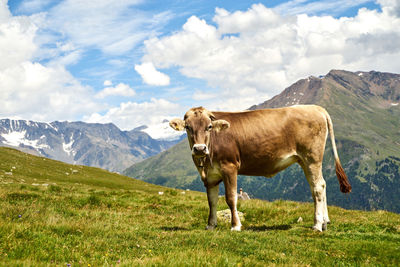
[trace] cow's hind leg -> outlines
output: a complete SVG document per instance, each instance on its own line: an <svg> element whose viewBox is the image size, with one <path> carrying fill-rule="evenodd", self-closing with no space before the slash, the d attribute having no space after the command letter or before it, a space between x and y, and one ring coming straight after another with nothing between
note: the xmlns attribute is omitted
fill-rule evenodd
<svg viewBox="0 0 400 267"><path fill-rule="evenodd" d="M219 186L218 184L216 185L208 185L207 188L207 195L209 207L209 212L208 223L206 229L207 230L213 230L217 225L217 208L218 200Z"/></svg>
<svg viewBox="0 0 400 267"><path fill-rule="evenodd" d="M327 207L326 194L326 183L322 175L322 164L312 164L308 165L302 165L306 177L309 184L312 195L314 202L314 224L313 229L317 231L322 231L327 229L327 224L329 223L329 219Z"/></svg>
<svg viewBox="0 0 400 267"><path fill-rule="evenodd" d="M327 224L331 223L329 218L327 205L326 190L326 183L324 179L322 178L324 180L324 184L325 184L323 193L324 203L324 215L322 229L323 231L327 230Z"/></svg>

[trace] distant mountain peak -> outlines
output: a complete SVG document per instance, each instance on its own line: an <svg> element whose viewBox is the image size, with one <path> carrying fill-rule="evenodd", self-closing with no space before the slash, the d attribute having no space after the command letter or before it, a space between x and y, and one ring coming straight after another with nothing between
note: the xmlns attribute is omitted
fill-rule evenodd
<svg viewBox="0 0 400 267"><path fill-rule="evenodd" d="M400 102L400 75L397 74L373 71L366 72L360 71L354 72L342 70L331 70L326 75L317 77L311 76L301 79L285 89L282 93L260 104L250 107L251 110L263 108L274 108L294 105L299 104L322 104L328 100L333 90L340 90L347 91L347 94L352 94L365 99L370 99L372 105L383 106L390 107L392 102L395 104ZM373 102L371 98L376 98Z"/></svg>
<svg viewBox="0 0 400 267"><path fill-rule="evenodd" d="M169 125L169 120L165 119L158 123L145 126L146 128L141 129L141 131L146 133L150 135L153 138L157 140L164 141L173 141L181 139L181 136L185 133L181 132L178 132L172 129Z"/></svg>
<svg viewBox="0 0 400 267"><path fill-rule="evenodd" d="M146 133L141 131L136 131L130 132L122 131L112 123L103 124L97 123L58 121L50 123L38 122L23 120L0 119L0 146L5 146L14 147L33 154L39 155L66 162L99 167L113 171L121 171L132 164L162 151L177 142L158 141L152 138Z"/></svg>
<svg viewBox="0 0 400 267"><path fill-rule="evenodd" d="M131 130L134 131L142 131L148 128L148 126L144 125L137 127Z"/></svg>

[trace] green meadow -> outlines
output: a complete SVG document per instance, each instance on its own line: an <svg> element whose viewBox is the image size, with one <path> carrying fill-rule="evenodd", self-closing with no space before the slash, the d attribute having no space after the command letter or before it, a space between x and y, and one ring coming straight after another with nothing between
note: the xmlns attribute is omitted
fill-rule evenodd
<svg viewBox="0 0 400 267"><path fill-rule="evenodd" d="M356 211L330 206L329 210L332 223L328 226L328 231L323 233L313 232L313 204L287 201L268 202L255 199L238 203L239 210L245 214L242 232L231 232L229 223L220 222L216 231L205 231L208 209L206 195L200 192L179 190L153 185L96 168L71 165L26 154L9 148L0 148L0 266L241 266L292 265L303 266L400 266L400 215L384 211ZM228 208L221 196L219 204L219 210ZM300 216L303 220L298 222Z"/></svg>

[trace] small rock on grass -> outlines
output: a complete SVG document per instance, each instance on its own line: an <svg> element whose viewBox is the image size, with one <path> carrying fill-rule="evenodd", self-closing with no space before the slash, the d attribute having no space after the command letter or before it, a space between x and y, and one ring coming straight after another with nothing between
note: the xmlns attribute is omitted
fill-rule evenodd
<svg viewBox="0 0 400 267"><path fill-rule="evenodd" d="M217 211L217 218L222 221L230 223L231 221L231 213L230 209L224 209L226 210ZM238 215L241 221L243 221L245 220L243 212L238 211Z"/></svg>

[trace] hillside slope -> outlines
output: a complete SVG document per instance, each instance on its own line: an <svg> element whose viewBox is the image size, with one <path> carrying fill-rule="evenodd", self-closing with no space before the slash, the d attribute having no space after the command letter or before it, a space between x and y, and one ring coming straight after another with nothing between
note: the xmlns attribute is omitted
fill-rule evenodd
<svg viewBox="0 0 400 267"><path fill-rule="evenodd" d="M336 70L332 70L325 76L320 78L312 77L298 81L273 98L259 105L253 106L249 109L271 108L301 104L317 104L326 108L332 117L338 148L339 155L353 187L352 193L348 195L341 195L334 171L334 161L332 156L331 145L328 140L324 161L323 170L327 186L328 203L347 208L368 209L384 209L400 213L400 126L400 75L387 73L373 72L352 72ZM193 178L195 169L188 152L187 140L185 145L181 143L167 151L130 167L124 173L129 176L163 185L200 190L204 190L199 178ZM299 166L294 165L270 179L262 177L239 177L238 184L253 197L270 200L285 199L300 201L311 201L309 187ZM176 164L171 168L166 156L175 158Z"/></svg>
<svg viewBox="0 0 400 267"><path fill-rule="evenodd" d="M396 266L400 264L398 245L400 241L400 215L384 211L374 212L352 211L330 206L329 210L332 223L326 233L316 233L311 230L313 223L313 204L303 203L281 201L271 202L252 200L238 203L238 209L246 214L242 233L232 233L228 224L220 220L216 231L204 231L208 207L205 194L192 191L181 191L153 185L95 168L72 165L26 154L10 148L0 148L0 266L220 266L310 265L315 266L349 265ZM228 208L221 197L219 204L219 210ZM297 222L299 217L303 217L303 222Z"/></svg>
<svg viewBox="0 0 400 267"><path fill-rule="evenodd" d="M202 191L203 187L203 183L198 179L198 173L192 162L190 149L187 140L185 139L169 149L151 158L151 160L145 160L134 165L125 170L123 174L148 182L155 184L183 189L187 189ZM199 187L194 187L197 180L199 180Z"/></svg>

